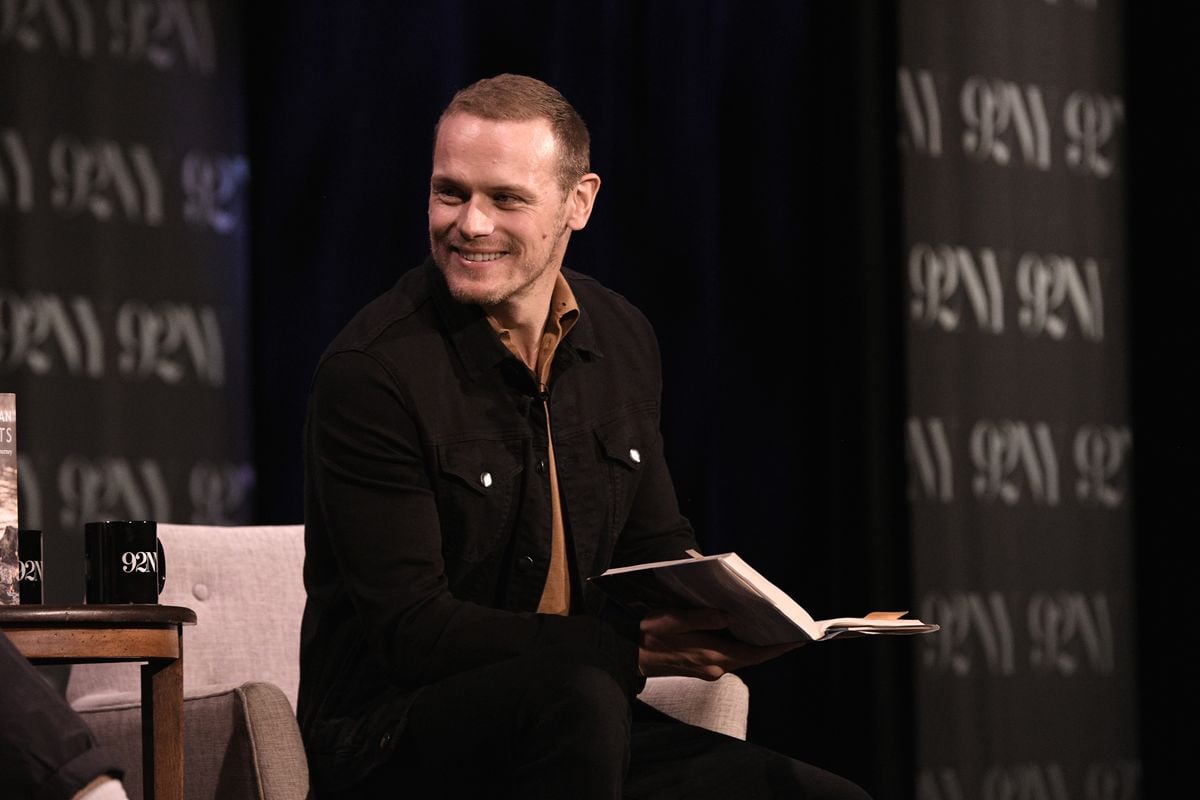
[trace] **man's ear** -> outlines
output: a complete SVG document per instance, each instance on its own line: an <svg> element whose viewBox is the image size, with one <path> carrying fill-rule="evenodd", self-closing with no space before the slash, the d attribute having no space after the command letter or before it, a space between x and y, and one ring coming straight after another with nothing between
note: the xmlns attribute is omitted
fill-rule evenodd
<svg viewBox="0 0 1200 800"><path fill-rule="evenodd" d="M599 176L594 173L589 173L584 175L570 191L567 198L569 206L566 221L567 226L574 231L582 230L589 220L601 182Z"/></svg>

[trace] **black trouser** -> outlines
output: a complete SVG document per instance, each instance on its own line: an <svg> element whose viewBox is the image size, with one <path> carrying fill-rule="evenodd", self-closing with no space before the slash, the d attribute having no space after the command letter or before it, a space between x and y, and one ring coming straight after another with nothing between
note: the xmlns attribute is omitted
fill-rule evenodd
<svg viewBox="0 0 1200 800"><path fill-rule="evenodd" d="M863 800L869 797L859 787L835 775L752 744L676 721L637 701L632 708L611 676L601 669L567 660L548 659L543 655L499 663L454 676L424 689L413 703L395 758L374 772L368 782L347 795L362 798L564 798L571 800L627 798L809 798Z"/></svg>
<svg viewBox="0 0 1200 800"><path fill-rule="evenodd" d="M99 746L90 730L79 716L20 653L4 634L0 632L0 777L0 793L5 797L53 800L71 797L94 779L105 774L121 777L122 771L109 752Z"/></svg>

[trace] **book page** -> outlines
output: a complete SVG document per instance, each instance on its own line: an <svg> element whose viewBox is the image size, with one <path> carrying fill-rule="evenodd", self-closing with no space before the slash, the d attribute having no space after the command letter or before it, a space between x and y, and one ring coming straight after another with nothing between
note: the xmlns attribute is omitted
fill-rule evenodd
<svg viewBox="0 0 1200 800"><path fill-rule="evenodd" d="M816 622L822 629L837 628L888 628L923 627L924 623L916 619L883 619L863 617L840 617Z"/></svg>
<svg viewBox="0 0 1200 800"><path fill-rule="evenodd" d="M762 596L778 608L813 639L819 638L822 632L807 611L786 593L774 585L734 553L720 555L721 562L749 588Z"/></svg>
<svg viewBox="0 0 1200 800"><path fill-rule="evenodd" d="M730 569L724 558L731 554L612 569L590 580L632 611L643 614L654 610L676 608L712 608L726 613L733 619L729 632L746 643L761 645L809 640L821 635L803 609L791 615L772 601L753 583ZM768 583L759 576L761 584Z"/></svg>
<svg viewBox="0 0 1200 800"><path fill-rule="evenodd" d="M869 617L845 617L819 621L816 623L823 631L822 639L870 635L901 635L931 633L941 629L938 625L925 623L917 619L881 618Z"/></svg>

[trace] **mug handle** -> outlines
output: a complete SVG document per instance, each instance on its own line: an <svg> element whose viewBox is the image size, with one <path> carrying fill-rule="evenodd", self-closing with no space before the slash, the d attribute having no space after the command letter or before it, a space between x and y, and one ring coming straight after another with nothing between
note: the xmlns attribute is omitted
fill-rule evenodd
<svg viewBox="0 0 1200 800"><path fill-rule="evenodd" d="M160 595L165 585L166 575L166 567L165 552L161 540L156 537L157 551L159 567L158 572L158 592Z"/></svg>

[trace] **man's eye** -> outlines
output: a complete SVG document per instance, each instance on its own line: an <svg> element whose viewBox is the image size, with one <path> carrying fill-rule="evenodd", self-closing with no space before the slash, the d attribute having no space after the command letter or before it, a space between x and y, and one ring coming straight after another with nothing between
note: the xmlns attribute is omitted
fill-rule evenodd
<svg viewBox="0 0 1200 800"><path fill-rule="evenodd" d="M463 202L464 196L462 192L451 188L434 189L433 193L438 200L442 202L455 204Z"/></svg>
<svg viewBox="0 0 1200 800"><path fill-rule="evenodd" d="M512 205L520 202L520 198L514 195L502 193L494 196L493 199L498 205Z"/></svg>

